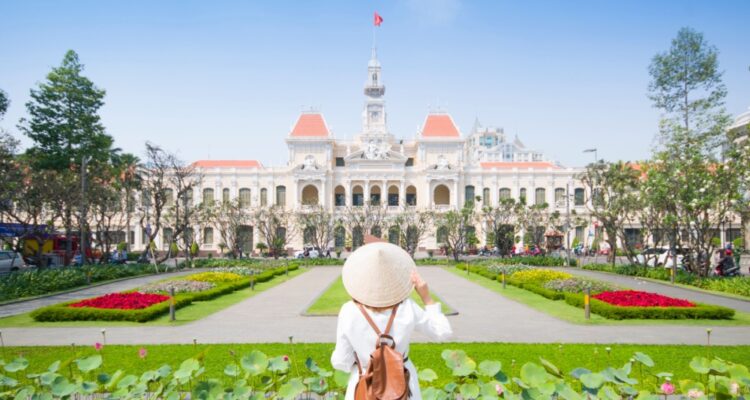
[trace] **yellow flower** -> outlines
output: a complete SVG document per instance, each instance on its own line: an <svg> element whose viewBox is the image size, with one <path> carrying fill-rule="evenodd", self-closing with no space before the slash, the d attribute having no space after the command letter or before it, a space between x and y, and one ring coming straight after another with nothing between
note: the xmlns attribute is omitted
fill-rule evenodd
<svg viewBox="0 0 750 400"><path fill-rule="evenodd" d="M573 276L565 272L546 269L533 269L529 270L519 271L512 274L511 278L521 283L530 283L538 285L541 285L549 281L556 280L563 280L572 278Z"/></svg>
<svg viewBox="0 0 750 400"><path fill-rule="evenodd" d="M241 275L233 273L221 272L204 272L196 274L190 275L186 279L194 281L209 282L215 283L220 282L228 282L235 281L243 279Z"/></svg>

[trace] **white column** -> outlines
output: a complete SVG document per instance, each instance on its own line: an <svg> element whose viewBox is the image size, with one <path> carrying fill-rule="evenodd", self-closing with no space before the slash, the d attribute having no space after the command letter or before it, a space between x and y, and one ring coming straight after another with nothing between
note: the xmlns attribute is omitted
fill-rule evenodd
<svg viewBox="0 0 750 400"><path fill-rule="evenodd" d="M406 206L406 201L405 184L404 180L400 180L399 191L399 206Z"/></svg>

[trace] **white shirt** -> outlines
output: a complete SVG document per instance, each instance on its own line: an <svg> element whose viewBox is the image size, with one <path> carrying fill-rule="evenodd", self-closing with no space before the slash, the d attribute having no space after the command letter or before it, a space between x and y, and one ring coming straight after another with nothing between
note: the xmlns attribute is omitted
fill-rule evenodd
<svg viewBox="0 0 750 400"><path fill-rule="evenodd" d="M355 351L362 365L363 372L367 369L370 355L375 349L377 334L369 324L356 304L350 301L343 305L338 315L337 336L336 346L331 357L332 366L336 369L351 373L345 399L354 400L354 392L359 376L358 369L355 363ZM452 335L452 330L449 322L442 312L440 303L429 305L423 309L410 299L406 299L398 308L390 333L396 344L396 350L408 357L412 333L416 330L435 340L444 340ZM412 400L422 400L418 382L417 372L412 362L408 360L405 365L410 372L410 379L409 386ZM380 330L384 331L391 313L391 309L381 312L375 312L365 309Z"/></svg>

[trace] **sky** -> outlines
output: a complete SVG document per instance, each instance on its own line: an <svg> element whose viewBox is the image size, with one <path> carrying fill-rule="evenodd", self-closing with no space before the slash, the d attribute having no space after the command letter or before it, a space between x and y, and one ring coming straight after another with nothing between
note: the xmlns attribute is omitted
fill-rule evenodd
<svg viewBox="0 0 750 400"><path fill-rule="evenodd" d="M600 159L638 160L650 156L660 117L647 96L649 64L654 55L667 49L678 30L686 25L704 33L706 40L718 48L720 65L728 92L725 109L734 116L750 107L750 1L480 1L449 0L353 1L70 1L0 0L0 87L10 95L11 108L0 126L30 144L15 126L24 115L29 93L62 58L68 48L76 51L85 67L84 74L107 92L101 120L122 150L141 155L147 140L179 155L185 162L200 159L257 159L265 165L282 165L288 162L285 139L302 110L321 110L336 138L350 139L360 131L363 90L373 37L372 14L376 10L385 20L376 33L378 53L383 69L389 130L398 138L413 139L430 110L449 111L464 135L468 135L477 117L484 126L497 126L566 166L583 166L594 158L581 150L597 147Z"/></svg>

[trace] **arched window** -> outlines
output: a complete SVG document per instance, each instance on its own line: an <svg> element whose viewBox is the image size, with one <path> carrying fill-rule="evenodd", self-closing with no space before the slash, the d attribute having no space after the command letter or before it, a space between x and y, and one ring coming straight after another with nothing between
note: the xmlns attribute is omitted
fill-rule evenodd
<svg viewBox="0 0 750 400"><path fill-rule="evenodd" d="M585 190L582 188L575 188L574 193L574 205L577 206L581 206L585 205Z"/></svg>
<svg viewBox="0 0 750 400"><path fill-rule="evenodd" d="M286 190L285 186L281 185L276 187L276 205L282 207L286 206Z"/></svg>
<svg viewBox="0 0 750 400"><path fill-rule="evenodd" d="M302 193L302 198L301 200L303 205L315 205L319 204L318 188L314 185L308 185L303 188Z"/></svg>
<svg viewBox="0 0 750 400"><path fill-rule="evenodd" d="M380 186L375 185L370 188L370 204L375 205L380 205L381 201L381 190Z"/></svg>
<svg viewBox="0 0 750 400"><path fill-rule="evenodd" d="M435 205L450 205L450 189L446 186L441 184L435 187L433 195L433 201Z"/></svg>
<svg viewBox="0 0 750 400"><path fill-rule="evenodd" d="M355 206L363 206L364 204L363 190L361 186L358 185L353 188L352 197L352 205Z"/></svg>
<svg viewBox="0 0 750 400"><path fill-rule="evenodd" d="M388 235L388 241L393 244L398 245L399 245L400 237L400 230L398 226L392 226L389 228Z"/></svg>
<svg viewBox="0 0 750 400"><path fill-rule="evenodd" d="M260 191L260 205L264 207L268 205L268 192L266 188L262 188Z"/></svg>
<svg viewBox="0 0 750 400"><path fill-rule="evenodd" d="M472 205L474 204L475 196L475 187L472 185L469 185L465 186L465 205Z"/></svg>
<svg viewBox="0 0 750 400"><path fill-rule="evenodd" d="M535 204L537 205L541 205L546 203L546 190L543 188L537 188L535 191Z"/></svg>
<svg viewBox="0 0 750 400"><path fill-rule="evenodd" d="M203 229L203 244L206 245L212 245L213 243L213 228L209 227L207 227Z"/></svg>
<svg viewBox="0 0 750 400"><path fill-rule="evenodd" d="M510 199L511 197L511 192L510 188L501 188L499 191L499 199Z"/></svg>
<svg viewBox="0 0 750 400"><path fill-rule="evenodd" d="M248 188L241 188L239 191L239 204L241 208L249 208L251 204L251 190Z"/></svg>
<svg viewBox="0 0 750 400"><path fill-rule="evenodd" d="M523 203L526 203L527 197L527 192L526 188L521 188L520 190L519 197L519 201Z"/></svg>
<svg viewBox="0 0 750 400"><path fill-rule="evenodd" d="M207 189L203 189L203 203L208 204L213 203L214 201L214 190L210 188L205 188Z"/></svg>
<svg viewBox="0 0 750 400"><path fill-rule="evenodd" d="M222 200L224 203L228 203L230 200L230 189L228 188L224 188L222 191Z"/></svg>
<svg viewBox="0 0 750 400"><path fill-rule="evenodd" d="M559 206L561 205L565 206L565 189L563 188L556 188L555 191L555 204Z"/></svg>
<svg viewBox="0 0 750 400"><path fill-rule="evenodd" d="M484 206L488 206L491 205L490 193L490 189L488 188L484 188L483 191L482 202Z"/></svg>
<svg viewBox="0 0 750 400"><path fill-rule="evenodd" d="M406 188L406 204L410 206L416 206L417 202L417 192L415 186L411 185Z"/></svg>
<svg viewBox="0 0 750 400"><path fill-rule="evenodd" d="M335 188L334 193L334 205L337 206L345 206L346 204L346 199L345 190L343 186L340 185Z"/></svg>
<svg viewBox="0 0 750 400"><path fill-rule="evenodd" d="M396 185L391 185L388 190L388 206L398 206L399 204L399 189Z"/></svg>

